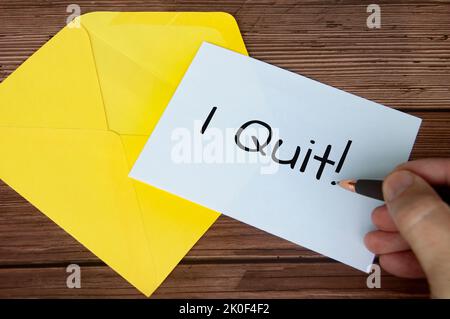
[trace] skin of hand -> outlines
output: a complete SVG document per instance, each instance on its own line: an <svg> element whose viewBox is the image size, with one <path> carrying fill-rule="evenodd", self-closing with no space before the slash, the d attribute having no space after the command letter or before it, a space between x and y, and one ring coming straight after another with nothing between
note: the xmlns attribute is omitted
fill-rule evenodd
<svg viewBox="0 0 450 319"><path fill-rule="evenodd" d="M372 220L377 229L367 234L364 241L368 249L379 256L379 261L382 268L393 275L410 278L427 278L432 298L450 298L450 208L436 193L430 185L445 185L450 187L450 159L433 158L413 161L405 163L399 166L384 179L383 186L383 193L386 204L375 209L372 214Z"/></svg>

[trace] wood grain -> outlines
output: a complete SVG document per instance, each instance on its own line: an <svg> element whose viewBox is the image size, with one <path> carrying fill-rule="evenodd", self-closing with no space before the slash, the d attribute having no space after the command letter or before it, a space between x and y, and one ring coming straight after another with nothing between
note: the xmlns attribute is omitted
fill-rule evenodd
<svg viewBox="0 0 450 319"><path fill-rule="evenodd" d="M383 276L381 289L368 289L366 285L366 278L359 272L350 271L348 267L335 263L295 263L273 262L268 264L262 263L205 263L199 264L181 264L176 268L151 298L303 298L370 297L397 298L403 297L414 298L422 298L427 296L427 288L422 281L412 280L407 281L387 275ZM2 297L24 297L24 287L26 287L26 297L84 297L144 298L141 294L133 288L109 268L101 266L82 266L82 287L78 289L67 289L65 280L67 274L62 266L51 266L39 268L26 268L0 269L0 281L2 285L1 291Z"/></svg>
<svg viewBox="0 0 450 319"><path fill-rule="evenodd" d="M252 56L395 108L450 108L450 91L447 85L450 81L450 45L449 34L450 6L448 1L378 1L382 6L382 29L371 30L366 27L366 5L360 1L338 1L332 6L329 1L119 1L84 1L77 1L84 13L99 10L122 11L158 11L165 10L188 11L227 11L236 17L249 50ZM64 11L69 1L19 1L3 0L0 10L0 79L5 77L60 29L64 26L67 15Z"/></svg>
<svg viewBox="0 0 450 319"><path fill-rule="evenodd" d="M382 29L370 30L365 26L367 1L264 0L252 1L154 1L99 1L77 0L83 13L95 11L227 11L236 17L249 51L252 56L394 108L400 109L425 119L412 154L412 158L435 156L450 157L450 1L377 1L382 10ZM391 298L413 297L422 298L427 296L426 283L422 280L405 280L382 274L382 289L368 289L365 283L366 277L359 272L327 258L224 216L222 216L194 247L156 292L153 298L188 297L314 298L320 297ZM106 297L141 298L140 293L67 234L6 185L0 181L0 297ZM67 15L66 8L72 1L16 0L0 0L0 81L7 77L27 58L64 26ZM78 263L82 268L82 289L67 289L65 267L71 263Z"/></svg>

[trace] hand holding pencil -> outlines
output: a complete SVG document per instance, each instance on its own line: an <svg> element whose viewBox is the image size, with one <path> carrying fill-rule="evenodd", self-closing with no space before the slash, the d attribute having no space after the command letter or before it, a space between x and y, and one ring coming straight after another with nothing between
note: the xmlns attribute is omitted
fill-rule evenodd
<svg viewBox="0 0 450 319"><path fill-rule="evenodd" d="M372 214L372 221L378 229L367 234L365 238L365 243L368 249L379 256L380 265L388 272L401 277L418 278L426 276L430 287L431 296L439 298L450 298L450 207L438 193L435 189L440 189L439 193L442 194L442 189L450 189L450 159L436 159L424 159L408 162L397 167L392 173L387 176L382 184L382 193L386 204L375 209Z"/></svg>

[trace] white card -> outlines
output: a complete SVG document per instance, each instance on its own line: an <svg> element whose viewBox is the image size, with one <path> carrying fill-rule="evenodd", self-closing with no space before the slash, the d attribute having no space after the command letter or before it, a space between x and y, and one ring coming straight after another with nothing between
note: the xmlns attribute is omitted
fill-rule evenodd
<svg viewBox="0 0 450 319"><path fill-rule="evenodd" d="M332 182L350 178L382 178L401 162L407 161L420 126L420 119L246 56L207 43L203 43L132 170L129 176L234 218L366 272L372 263L374 256L363 245L363 236L373 228L370 217L372 210L383 202L343 190Z"/></svg>

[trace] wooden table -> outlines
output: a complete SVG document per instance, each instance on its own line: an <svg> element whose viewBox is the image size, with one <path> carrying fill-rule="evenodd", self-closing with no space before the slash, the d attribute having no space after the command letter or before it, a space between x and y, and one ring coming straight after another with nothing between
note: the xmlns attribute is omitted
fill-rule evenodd
<svg viewBox="0 0 450 319"><path fill-rule="evenodd" d="M100 10L125 11L227 11L236 17L249 51L252 56L394 108L422 117L424 121L411 158L450 155L450 1L376 1L381 7L381 29L369 29L366 24L368 2L358 0L344 1L292 0L218 1L102 1L0 0L0 81L5 78L65 24L67 5L74 2L80 5L83 13ZM427 297L427 286L424 280L404 280L383 273L380 289L367 289L365 275L344 265L229 218L222 216L195 246L154 294L154 298L217 297L292 298L339 297L374 298ZM0 297L143 297L138 291L6 185L0 182ZM72 263L80 264L82 273L82 289L66 289L66 266Z"/></svg>

